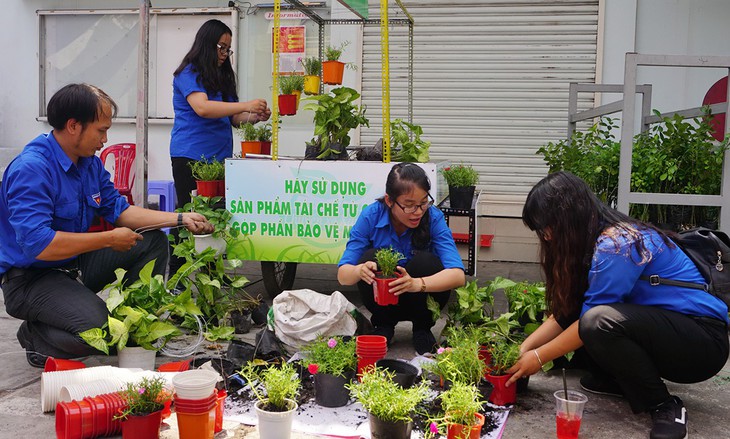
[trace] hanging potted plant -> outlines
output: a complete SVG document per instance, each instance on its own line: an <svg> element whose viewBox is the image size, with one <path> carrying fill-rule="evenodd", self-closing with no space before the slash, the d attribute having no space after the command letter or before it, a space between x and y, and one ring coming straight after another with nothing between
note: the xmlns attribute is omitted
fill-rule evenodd
<svg viewBox="0 0 730 439"><path fill-rule="evenodd" d="M390 283L401 276L397 270L398 262L405 257L391 247L378 249L375 253L375 257L378 267L378 271L376 271L376 277L373 283L373 290L375 302L379 305L394 305L398 303L398 296L391 294L389 290Z"/></svg>
<svg viewBox="0 0 730 439"><path fill-rule="evenodd" d="M489 372L485 378L492 384L494 388L489 398L489 402L502 406L516 402L516 384L505 388L505 384L511 375L506 372L519 359L519 345L509 340L501 340L493 344L491 351L491 367Z"/></svg>
<svg viewBox="0 0 730 439"><path fill-rule="evenodd" d="M259 367L250 361L239 372L258 400L255 406L258 419L258 427L260 439L288 439L291 435L291 426L294 414L298 406L295 400L300 386L300 380L294 367L289 363L283 363L280 367L272 366L260 372Z"/></svg>
<svg viewBox="0 0 730 439"><path fill-rule="evenodd" d="M167 402L171 400L171 394L164 388L166 380L159 376L152 378L144 377L141 381L127 383L126 388L120 392L125 404L118 415L113 416L115 420L121 419L122 435L123 439L158 439L162 418L162 412Z"/></svg>
<svg viewBox="0 0 730 439"><path fill-rule="evenodd" d="M322 66L321 60L317 57L307 57L300 60L305 72L304 81L304 92L308 95L315 95L319 94L320 86L320 77Z"/></svg>
<svg viewBox="0 0 730 439"><path fill-rule="evenodd" d="M485 418L480 412L483 402L480 398L479 390L473 385L459 382L455 382L451 387L440 395L442 412L442 417L430 420L429 429L425 433L425 438L431 438L445 430L447 439L479 439Z"/></svg>
<svg viewBox="0 0 730 439"><path fill-rule="evenodd" d="M301 75L292 74L294 75L279 76L279 81L280 93L278 97L279 114L283 116L288 115L295 115L298 107L298 95L301 95L304 85L304 77Z"/></svg>
<svg viewBox="0 0 730 439"><path fill-rule="evenodd" d="M444 168L440 170L445 179L448 186L449 193L450 207L454 209L459 209L466 210L471 209L476 185L479 178L477 171L473 169L471 165L466 165L460 164Z"/></svg>
<svg viewBox="0 0 730 439"><path fill-rule="evenodd" d="M265 154L267 155L271 154L271 146L272 130L271 123L266 123L259 126L256 131L256 138L261 144L261 154Z"/></svg>
<svg viewBox="0 0 730 439"><path fill-rule="evenodd" d="M394 382L392 373L380 368L374 367L366 370L363 374L359 383L354 382L348 385L352 396L362 404L369 414L370 433L372 439L406 439L411 437L412 423L412 417L417 405L426 399L429 394L429 390L423 382L416 386L404 388Z"/></svg>
<svg viewBox="0 0 730 439"><path fill-rule="evenodd" d="M315 395L316 404L326 407L340 407L347 404L349 397L349 390L344 386L351 382L355 375L357 367L356 344L355 339L344 341L341 336L333 337L319 337L313 342L304 348L304 361L310 373L314 375Z"/></svg>
<svg viewBox="0 0 730 439"><path fill-rule="evenodd" d="M172 337L182 334L180 330L169 318L176 317L183 319L187 316L200 315L200 311L193 301L189 290L179 295L173 295L168 292L162 275L151 276L155 261L146 264L140 271L138 280L130 284L125 281L126 270L120 269L115 270L116 280L103 289L110 292L106 300L107 308L110 314L107 323L101 328L92 328L79 334L82 339L91 346L108 355L110 346L115 346L119 357L119 366L127 368L139 367L150 370L154 369L155 355Z"/></svg>
<svg viewBox="0 0 730 439"><path fill-rule="evenodd" d="M201 160L190 162L189 165L191 169L193 178L196 180L197 195L209 197L224 196L225 188L225 183L224 179L225 173L224 163L217 161L214 158L209 161L202 155Z"/></svg>
<svg viewBox="0 0 730 439"><path fill-rule="evenodd" d="M242 123L235 129L241 138L241 147L242 157L245 158L247 154L262 154L262 147L261 143L258 139L258 131L253 123L248 122L246 123Z"/></svg>
<svg viewBox="0 0 730 439"><path fill-rule="evenodd" d="M346 149L350 144L349 131L361 125L369 126L369 122L365 115L365 107L361 105L356 105L355 101L360 98L360 94L353 89L345 87L334 88L330 93L307 97L306 101L315 101L305 105L304 110L313 110L315 127L314 134L315 138L308 142L305 154L305 159L349 159Z"/></svg>
<svg viewBox="0 0 730 439"><path fill-rule="evenodd" d="M350 63L345 64L339 60L345 48L349 45L349 41L345 41L339 46L327 46L325 50L325 57L326 61L322 62L322 80L325 84L332 85L341 85L343 80L344 70L346 66L354 70L357 68L354 64Z"/></svg>

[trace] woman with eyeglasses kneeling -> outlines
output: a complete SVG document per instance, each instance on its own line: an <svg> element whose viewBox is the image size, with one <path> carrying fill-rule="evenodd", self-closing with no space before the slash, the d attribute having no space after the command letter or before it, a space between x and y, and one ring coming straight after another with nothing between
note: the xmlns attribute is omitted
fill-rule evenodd
<svg viewBox="0 0 730 439"><path fill-rule="evenodd" d="M339 264L338 281L343 285L352 285L357 283L363 303L372 314L373 333L385 336L390 344L397 322L410 320L413 324L413 345L418 354L433 352L437 343L431 329L435 322L427 306L427 297L431 296L443 308L448 301L451 289L465 284L464 266L442 212L433 205L433 199L429 194L431 184L423 168L411 163L399 163L392 168L387 177L385 195L363 209L351 231L349 240ZM379 249L390 247L404 256L398 265L397 270L401 277L391 283L389 292L399 297L397 305L378 305L374 299L373 286L378 269L374 253Z"/></svg>

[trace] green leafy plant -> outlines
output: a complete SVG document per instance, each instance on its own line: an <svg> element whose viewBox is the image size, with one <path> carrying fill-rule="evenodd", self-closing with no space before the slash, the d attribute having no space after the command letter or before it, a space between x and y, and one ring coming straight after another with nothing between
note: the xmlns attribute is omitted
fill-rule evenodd
<svg viewBox="0 0 730 439"><path fill-rule="evenodd" d="M545 297L545 288L544 283L540 282L534 283L524 281L503 289L509 305L509 311L514 313L516 318L527 321L524 329L527 334L532 333L540 324L546 308Z"/></svg>
<svg viewBox="0 0 730 439"><path fill-rule="evenodd" d="M263 142L270 142L272 137L272 130L271 123L266 123L258 126L256 130L256 135L255 133L256 140Z"/></svg>
<svg viewBox="0 0 730 439"><path fill-rule="evenodd" d="M215 237L220 237L229 240L234 239L239 235L239 231L230 227L230 222L233 216L233 214L221 205L222 197L214 197L194 196L189 203L186 203L182 208L175 210L178 212L195 212L205 216L214 228L212 235ZM192 233L185 228L181 228L179 234L181 238L189 238L193 236ZM177 256L184 257L187 253L189 249L184 247L185 252L173 253Z"/></svg>
<svg viewBox="0 0 730 439"><path fill-rule="evenodd" d="M242 123L236 128L237 134L241 137L243 141L257 141L257 130L253 123L248 122L246 123Z"/></svg>
<svg viewBox="0 0 730 439"><path fill-rule="evenodd" d="M482 333L477 327L457 328L447 328L447 347L442 347L438 349L434 358L434 362L423 365L424 369L438 376L445 381L472 384L478 384L486 372L486 365L479 355Z"/></svg>
<svg viewBox="0 0 730 439"><path fill-rule="evenodd" d="M279 76L279 83L280 91L282 95L289 95L294 94L294 91L302 91L304 87L304 76L300 75L292 74L294 75L285 75Z"/></svg>
<svg viewBox="0 0 730 439"><path fill-rule="evenodd" d="M216 161L215 158L209 161L202 155L200 160L191 162L189 164L194 179L200 181L207 181L224 180L225 170L223 162Z"/></svg>
<svg viewBox="0 0 730 439"><path fill-rule="evenodd" d="M353 382L344 386L350 390L351 396L359 401L370 414L386 422L411 421L417 405L426 399L429 394L429 390L423 382L413 387L404 389L393 381L395 374L381 368L374 367L366 370L363 374L359 383Z"/></svg>
<svg viewBox="0 0 730 439"><path fill-rule="evenodd" d="M478 183L479 176L477 171L473 169L471 165L467 165L459 164L444 168L440 170L446 181L448 186L455 187L465 187L474 186Z"/></svg>
<svg viewBox="0 0 730 439"><path fill-rule="evenodd" d="M301 63L307 76L320 76L322 66L321 61L318 57L308 57L301 59Z"/></svg>
<svg viewBox="0 0 730 439"><path fill-rule="evenodd" d="M456 300L447 307L446 321L446 327L464 325L477 325L482 324L493 317L494 309L494 291L514 285L513 281L501 277L497 277L482 287L479 287L476 279L468 282L464 285L455 289L456 295ZM429 297L426 304L433 314L436 321L440 316L441 311L437 302Z"/></svg>
<svg viewBox="0 0 730 439"><path fill-rule="evenodd" d="M424 433L426 438L432 438L437 434L443 432L449 424L458 424L470 426L475 423L475 415L481 411L483 403L478 389L474 385L457 382L454 382L451 387L439 396L441 400L442 415L438 418L433 418L429 419L429 428ZM465 436L456 439L467 439L469 436L469 430L465 430Z"/></svg>
<svg viewBox="0 0 730 439"><path fill-rule="evenodd" d="M318 159L325 158L332 154L340 154L350 143L349 131L361 125L369 126L369 122L365 115L365 107L354 103L360 96L359 92L347 87L339 87L331 90L330 93L307 97L306 101L314 101L305 105L303 109L314 111L314 121L315 125L314 136L310 144L319 146L319 152ZM334 150L331 145L338 145Z"/></svg>
<svg viewBox="0 0 730 439"><path fill-rule="evenodd" d="M504 375L509 368L516 363L520 355L518 344L507 340L500 340L492 345L491 350L491 356L492 360L490 373L493 375Z"/></svg>
<svg viewBox="0 0 730 439"><path fill-rule="evenodd" d="M257 399L262 402L262 409L268 411L272 411L279 412L292 409L287 400L294 400L298 394L300 386L300 379L294 367L291 363L284 363L279 366L271 366L262 370L252 362L250 362L243 366L239 373L244 379Z"/></svg>
<svg viewBox="0 0 730 439"><path fill-rule="evenodd" d="M355 371L357 366L356 344L354 339L345 342L341 336L334 337L319 337L304 348L304 363L311 369L316 369L316 373L324 373L344 377L349 373ZM311 366L316 364L316 368Z"/></svg>
<svg viewBox="0 0 730 439"><path fill-rule="evenodd" d="M429 150L431 142L428 142L421 139L423 131L419 125L411 124L401 119L395 119L391 124L391 148L393 152L393 160L403 162L416 162L425 163L429 161Z"/></svg>
<svg viewBox="0 0 730 439"><path fill-rule="evenodd" d="M192 300L190 292L186 291L176 296L167 291L162 275L151 276L155 260L148 262L140 271L139 279L129 285L125 285L126 270L120 269L115 270L116 280L104 288L110 290L106 303L110 314L104 327L90 329L79 334L85 342L108 355L110 346L116 346L118 351L129 345L140 346L150 350L157 350L173 337L182 334L177 325L170 320L170 315L182 318L188 315L200 315L201 311Z"/></svg>
<svg viewBox="0 0 730 439"><path fill-rule="evenodd" d="M161 376L157 376L152 378L146 377L137 382L130 382L126 384L126 388L120 392L122 397L125 402L125 406L119 413L114 416L115 420L120 419L124 420L129 416L140 416L147 415L162 410L166 402L171 400L172 396L170 392L165 389L166 380Z"/></svg>
<svg viewBox="0 0 730 439"><path fill-rule="evenodd" d="M345 41L339 46L332 46L328 45L325 49L325 57L326 61L340 61L340 57L341 57L344 50L350 43L349 41ZM357 65L353 63L346 63L345 66L352 70L357 70Z"/></svg>
<svg viewBox="0 0 730 439"><path fill-rule="evenodd" d="M404 255L398 252L391 247L376 249L375 257L378 267L382 274L382 278L388 278L395 277L396 269L399 261L404 259Z"/></svg>

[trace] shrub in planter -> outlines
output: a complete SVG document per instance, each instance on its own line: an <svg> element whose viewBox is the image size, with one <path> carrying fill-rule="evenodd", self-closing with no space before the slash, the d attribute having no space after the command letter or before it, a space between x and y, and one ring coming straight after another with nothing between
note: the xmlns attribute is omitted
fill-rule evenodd
<svg viewBox="0 0 730 439"><path fill-rule="evenodd" d="M353 89L345 87L338 87L325 94L307 97L305 101L312 101L302 108L314 111L315 137L309 142L305 155L306 159L348 159L346 148L350 145L349 131L361 125L369 126L369 122L365 115L365 107L354 103L360 98L360 94Z"/></svg>
<svg viewBox="0 0 730 439"><path fill-rule="evenodd" d="M447 183L449 190L449 198L451 208L458 209L471 209L473 197L476 185L478 182L479 176L476 170L470 165L459 164L444 168L440 171Z"/></svg>
<svg viewBox="0 0 730 439"><path fill-rule="evenodd" d="M485 362L480 357L480 344L479 340L482 336L480 329L471 327L467 328L456 328L452 327L447 330L447 347L442 347L437 350L433 363L424 364L424 369L439 376L443 384L458 382L475 385L479 384L487 369Z"/></svg>
<svg viewBox="0 0 730 439"><path fill-rule="evenodd" d="M279 366L272 366L263 370L249 361L239 372L257 399L255 407L257 413L259 434L262 439L288 439L291 434L291 425L294 414L298 406L295 400L299 392L300 380L294 367L289 363L284 363Z"/></svg>
<svg viewBox="0 0 730 439"><path fill-rule="evenodd" d="M451 387L440 395L442 414L439 418L430 419L429 428L424 435L428 439L446 429L447 439L478 439L481 434L481 428L484 422L484 417L480 412L483 403L478 389L473 385L455 382Z"/></svg>
<svg viewBox="0 0 730 439"><path fill-rule="evenodd" d="M494 344L491 349L491 369L486 378L493 385L494 389L490 396L489 401L497 405L504 405L516 402L516 384L505 388L505 383L512 376L506 372L518 359L520 355L519 350L519 345L508 340L503 340Z"/></svg>
<svg viewBox="0 0 730 439"><path fill-rule="evenodd" d="M339 407L345 405L349 398L349 392L344 385L351 381L355 374L357 366L356 343L354 339L346 341L340 336L332 337L319 337L304 348L304 362L314 376L315 386L315 399L317 404L327 407Z"/></svg>
<svg viewBox="0 0 730 439"><path fill-rule="evenodd" d="M305 71L304 84L304 93L311 95L315 95L319 94L320 84L320 76L322 68L322 61L317 57L306 57L300 61Z"/></svg>
<svg viewBox="0 0 730 439"><path fill-rule="evenodd" d="M196 180L198 195L210 197L223 196L225 188L224 184L225 170L223 163L215 160L215 158L209 161L202 155L200 160L189 163L193 178Z"/></svg>
<svg viewBox="0 0 730 439"><path fill-rule="evenodd" d="M280 76L279 81L280 93L278 97L279 111L279 115L295 115L298 107L299 97L304 87L304 78L302 75L292 74L293 75Z"/></svg>
<svg viewBox="0 0 730 439"><path fill-rule="evenodd" d="M519 324L523 327L525 333L529 335L536 330L542 322L546 308L545 297L545 286L543 282L531 283L533 282L520 282L512 286L503 288L505 295L509 304L509 311L515 314Z"/></svg>
<svg viewBox="0 0 730 439"><path fill-rule="evenodd" d="M456 288L455 291L457 300L451 303L446 309L446 328L456 326L481 325L493 318L494 312L494 292L499 289L506 288L515 284L513 281L501 277L497 277L482 287L479 287L476 279L468 282L463 286ZM437 302L429 297L427 300L429 310L433 313L434 321L439 320L441 311Z"/></svg>
<svg viewBox="0 0 730 439"><path fill-rule="evenodd" d="M166 403L171 400L171 395L165 388L166 381L161 377L150 378L144 377L138 382L127 383L126 388L120 392L126 406L119 413L114 416L115 420L122 419L122 435L124 439L158 438L160 429L162 412Z"/></svg>
<svg viewBox="0 0 730 439"><path fill-rule="evenodd" d="M339 46L327 46L325 49L325 59L327 60L322 63L322 79L325 84L334 85L338 85L342 84L345 66L355 71L357 68L356 64L349 63L345 64L339 60L345 48L349 45L349 41L345 41Z"/></svg>
<svg viewBox="0 0 730 439"><path fill-rule="evenodd" d="M396 270L399 261L404 259L404 255L398 252L391 247L378 249L375 253L375 259L377 263L379 271L376 272L376 278L373 287L375 302L380 305L390 305L398 303L398 297L389 292L389 286L392 281L401 276Z"/></svg>

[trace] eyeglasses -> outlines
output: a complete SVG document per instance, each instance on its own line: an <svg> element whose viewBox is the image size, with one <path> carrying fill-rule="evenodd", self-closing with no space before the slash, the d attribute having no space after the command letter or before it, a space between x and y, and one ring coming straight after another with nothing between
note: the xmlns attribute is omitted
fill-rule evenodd
<svg viewBox="0 0 730 439"><path fill-rule="evenodd" d="M220 53L223 53L229 56L233 54L233 50L224 46L217 44L217 48Z"/></svg>
<svg viewBox="0 0 730 439"><path fill-rule="evenodd" d="M404 213L409 214L415 213L419 209L424 212L434 204L434 200L429 193L428 196L428 201L418 205L408 206L404 206L399 203L395 200L393 200L395 204L399 206L403 211Z"/></svg>

